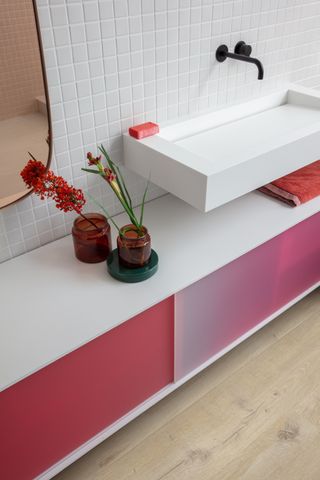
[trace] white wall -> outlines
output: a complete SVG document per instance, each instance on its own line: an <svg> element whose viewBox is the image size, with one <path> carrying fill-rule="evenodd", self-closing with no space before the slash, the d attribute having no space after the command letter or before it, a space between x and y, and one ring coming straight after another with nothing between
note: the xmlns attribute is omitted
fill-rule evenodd
<svg viewBox="0 0 320 480"><path fill-rule="evenodd" d="M307 0L57 0L37 0L44 47L53 121L54 155L52 167L77 187L81 187L100 199L113 214L120 210L106 184L81 172L86 151L95 151L96 144L103 142L115 159L121 161L121 132L126 131L128 126L148 120L162 121L209 108L215 109L277 89L289 81L317 88L320 84L320 1ZM0 211L0 262L63 236L70 231L74 215L61 213L52 205L32 196ZM257 81L257 67L229 60L222 64L215 62L215 49L223 42L231 48L241 39L253 45L253 55L261 59L265 68L265 80ZM144 181L129 172L128 177L129 186L137 203L143 191ZM163 193L158 187L151 187L150 199Z"/></svg>

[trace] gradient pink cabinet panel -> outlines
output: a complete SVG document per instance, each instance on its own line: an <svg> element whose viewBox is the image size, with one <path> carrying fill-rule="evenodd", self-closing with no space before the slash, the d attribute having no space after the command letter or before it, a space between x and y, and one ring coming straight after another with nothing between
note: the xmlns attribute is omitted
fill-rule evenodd
<svg viewBox="0 0 320 480"><path fill-rule="evenodd" d="M173 319L174 301L171 297L39 371L4 391L0 395L0 480L31 480L45 470L168 384L173 381Z"/></svg>
<svg viewBox="0 0 320 480"><path fill-rule="evenodd" d="M320 214L308 219L262 245L184 290L176 295L175 318L175 373L176 379L181 378L220 351L233 341L251 329L320 280Z"/></svg>

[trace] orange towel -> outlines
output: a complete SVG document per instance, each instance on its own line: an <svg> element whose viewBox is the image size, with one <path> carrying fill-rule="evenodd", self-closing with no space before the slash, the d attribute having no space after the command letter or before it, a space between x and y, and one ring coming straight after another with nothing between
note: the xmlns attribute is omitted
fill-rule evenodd
<svg viewBox="0 0 320 480"><path fill-rule="evenodd" d="M320 160L319 160L311 164L272 182L259 189L262 192L268 195L276 198L292 206L298 206L320 195Z"/></svg>

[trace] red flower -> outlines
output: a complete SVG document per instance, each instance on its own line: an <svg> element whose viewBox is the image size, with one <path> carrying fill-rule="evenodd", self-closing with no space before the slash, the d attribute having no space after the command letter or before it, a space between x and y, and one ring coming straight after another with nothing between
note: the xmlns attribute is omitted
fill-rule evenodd
<svg viewBox="0 0 320 480"><path fill-rule="evenodd" d="M20 174L26 184L29 188L34 187L40 177L42 177L46 172L46 167L40 161L34 160L29 160L29 161Z"/></svg>
<svg viewBox="0 0 320 480"><path fill-rule="evenodd" d="M101 155L96 157L95 158L91 152L88 152L87 154L88 164L91 165L97 165L101 160Z"/></svg>
<svg viewBox="0 0 320 480"><path fill-rule="evenodd" d="M41 199L52 198L56 203L56 207L64 212L73 211L80 214L86 202L82 190L69 185L61 176L56 176L50 169L47 173L44 166L41 162L34 160L30 160L25 168L22 170L21 175L27 186L32 187L35 194L37 194Z"/></svg>
<svg viewBox="0 0 320 480"><path fill-rule="evenodd" d="M110 168L105 168L104 171L105 175L105 179L110 183L116 180L116 176L112 171Z"/></svg>
<svg viewBox="0 0 320 480"><path fill-rule="evenodd" d="M61 210L65 212L74 211L80 214L86 202L82 190L69 185L61 176L54 176L46 182L48 188L49 194L53 199L56 203L56 207Z"/></svg>

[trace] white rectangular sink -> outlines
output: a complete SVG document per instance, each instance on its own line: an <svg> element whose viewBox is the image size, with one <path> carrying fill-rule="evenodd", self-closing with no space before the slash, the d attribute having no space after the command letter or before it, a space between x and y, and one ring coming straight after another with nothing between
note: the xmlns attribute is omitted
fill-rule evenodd
<svg viewBox="0 0 320 480"><path fill-rule="evenodd" d="M280 177L298 169L320 158L320 92L294 86L268 96L232 107L191 118L178 121L173 124L160 126L160 134L138 140L126 134L124 136L124 160L127 167L168 191L197 208L205 212L209 211Z"/></svg>

